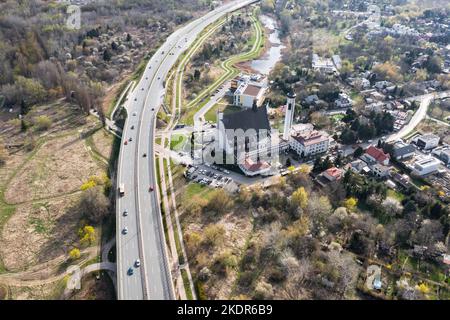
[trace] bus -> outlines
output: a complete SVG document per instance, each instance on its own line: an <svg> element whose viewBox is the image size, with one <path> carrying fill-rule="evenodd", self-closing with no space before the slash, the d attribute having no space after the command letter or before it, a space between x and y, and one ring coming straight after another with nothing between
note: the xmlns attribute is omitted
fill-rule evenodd
<svg viewBox="0 0 450 320"><path fill-rule="evenodd" d="M125 188L123 183L121 183L119 187L119 194L121 197L125 195Z"/></svg>

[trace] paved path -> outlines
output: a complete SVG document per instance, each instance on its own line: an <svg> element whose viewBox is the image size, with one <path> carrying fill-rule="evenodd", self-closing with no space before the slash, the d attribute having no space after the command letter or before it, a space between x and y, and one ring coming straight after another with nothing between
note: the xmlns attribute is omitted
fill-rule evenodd
<svg viewBox="0 0 450 320"><path fill-rule="evenodd" d="M204 122L205 122L205 114L223 98L230 87L230 82L226 82L223 86L219 91L219 92L214 94L210 99L194 116L194 124L198 125Z"/></svg>

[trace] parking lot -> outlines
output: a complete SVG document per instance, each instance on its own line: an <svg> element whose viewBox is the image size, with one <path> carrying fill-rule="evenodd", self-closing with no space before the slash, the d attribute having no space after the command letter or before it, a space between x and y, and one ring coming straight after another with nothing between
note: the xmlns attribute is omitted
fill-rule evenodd
<svg viewBox="0 0 450 320"><path fill-rule="evenodd" d="M198 183L202 185L207 185L214 188L224 188L229 186L233 189L237 186L233 179L228 176L230 172L222 168L217 167L213 165L205 165L205 167L193 166L189 167L185 174L186 178L194 182Z"/></svg>

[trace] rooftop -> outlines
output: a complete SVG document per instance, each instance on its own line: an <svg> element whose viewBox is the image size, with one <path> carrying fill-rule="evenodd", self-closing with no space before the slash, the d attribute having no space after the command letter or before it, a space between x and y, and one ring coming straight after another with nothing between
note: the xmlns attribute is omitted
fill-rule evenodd
<svg viewBox="0 0 450 320"><path fill-rule="evenodd" d="M373 158L376 159L377 162L383 162L388 159L390 158L389 154L384 153L384 151L373 146L371 146L366 150L366 154L367 154Z"/></svg>
<svg viewBox="0 0 450 320"><path fill-rule="evenodd" d="M314 131L300 132L292 135L293 138L305 146L308 146L320 143L328 140L329 138L328 134L325 133L325 132L313 130Z"/></svg>
<svg viewBox="0 0 450 320"><path fill-rule="evenodd" d="M253 108L233 113L223 115L223 119L222 121L225 129L231 129L235 130L237 129L241 129L245 131L249 129L260 130L264 129L270 131L271 129L267 113L267 108L264 106L255 109Z"/></svg>
<svg viewBox="0 0 450 320"><path fill-rule="evenodd" d="M270 168L270 164L264 161L258 161L256 162L249 158L246 158L242 166L245 170L252 172L256 172Z"/></svg>
<svg viewBox="0 0 450 320"><path fill-rule="evenodd" d="M338 168L334 167L333 167L324 171L326 174L337 179L341 177L342 175L342 170Z"/></svg>
<svg viewBox="0 0 450 320"><path fill-rule="evenodd" d="M431 141L437 139L441 139L438 136L430 133L428 134L423 135L418 138L419 139L425 142Z"/></svg>
<svg viewBox="0 0 450 320"><path fill-rule="evenodd" d="M251 96L257 97L262 89L261 87L255 85L249 84L244 91L243 94Z"/></svg>

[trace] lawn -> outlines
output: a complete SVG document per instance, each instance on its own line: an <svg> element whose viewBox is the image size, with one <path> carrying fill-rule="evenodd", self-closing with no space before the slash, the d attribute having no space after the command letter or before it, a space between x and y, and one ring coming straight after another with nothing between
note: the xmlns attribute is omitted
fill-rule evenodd
<svg viewBox="0 0 450 320"><path fill-rule="evenodd" d="M173 135L170 144L170 149L176 151L178 151L182 149L186 142L188 138L184 135L176 134L177 135Z"/></svg>
<svg viewBox="0 0 450 320"><path fill-rule="evenodd" d="M197 195L203 198L208 200L214 190L208 187L201 185L197 183L189 183L185 189L183 197L186 199L190 199L195 195Z"/></svg>

